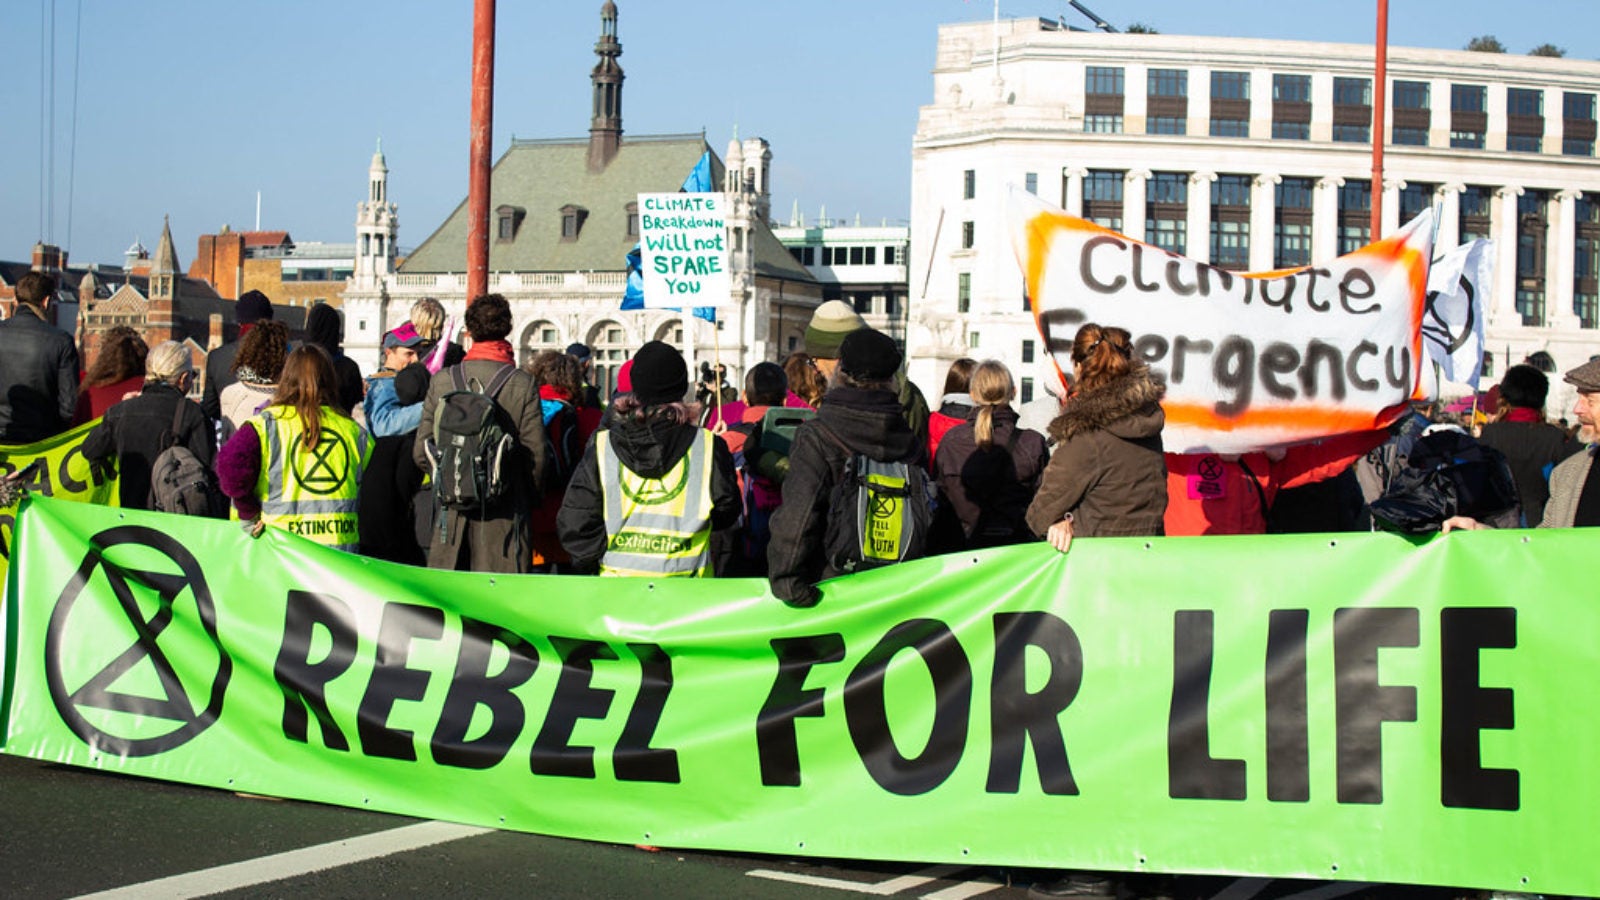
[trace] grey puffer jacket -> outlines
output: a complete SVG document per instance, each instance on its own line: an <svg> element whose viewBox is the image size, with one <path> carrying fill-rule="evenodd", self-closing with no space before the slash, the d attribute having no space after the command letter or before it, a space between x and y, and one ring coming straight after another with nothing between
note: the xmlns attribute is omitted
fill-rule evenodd
<svg viewBox="0 0 1600 900"><path fill-rule="evenodd" d="M1165 417L1159 403L1165 391L1164 385L1152 379L1146 367L1138 366L1132 372L1096 389L1072 396L1050 428L1059 444L1043 476L1041 486L1026 514L1029 527L1041 537L1069 512L1074 514L1074 534L1080 537L1161 535L1167 500L1166 472L1161 435Z"/></svg>

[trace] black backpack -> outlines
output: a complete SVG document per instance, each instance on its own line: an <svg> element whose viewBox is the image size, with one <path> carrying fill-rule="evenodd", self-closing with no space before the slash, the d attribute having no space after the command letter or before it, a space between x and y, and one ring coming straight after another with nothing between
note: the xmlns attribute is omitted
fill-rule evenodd
<svg viewBox="0 0 1600 900"><path fill-rule="evenodd" d="M827 565L842 573L872 569L926 556L933 522L933 487L923 467L913 462L879 462L851 449L834 431L821 421L815 422L823 436L847 453L845 463L830 496L824 540Z"/></svg>
<svg viewBox="0 0 1600 900"><path fill-rule="evenodd" d="M152 464L147 506L150 510L182 515L221 518L225 509L224 498L214 483L212 472L180 440L183 415L189 401L179 398L170 432L164 433L161 443L162 449Z"/></svg>
<svg viewBox="0 0 1600 900"><path fill-rule="evenodd" d="M1376 524L1389 530L1417 534L1439 530L1444 520L1460 514L1501 527L1516 527L1520 519L1519 501L1513 476L1503 454L1456 430L1442 430L1420 436L1412 447L1405 466L1395 473L1383 495L1371 504L1371 513Z"/></svg>
<svg viewBox="0 0 1600 900"><path fill-rule="evenodd" d="M486 387L474 381L469 387L462 365L450 368L454 389L441 397L426 446L436 498L447 509L470 512L482 510L507 493L506 467L510 464L514 441L501 424L503 413L495 400L498 393L518 370L508 363L499 369Z"/></svg>

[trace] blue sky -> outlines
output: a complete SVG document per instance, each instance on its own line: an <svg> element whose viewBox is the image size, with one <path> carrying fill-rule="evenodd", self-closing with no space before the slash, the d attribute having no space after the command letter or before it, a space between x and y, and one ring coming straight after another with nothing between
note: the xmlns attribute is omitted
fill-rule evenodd
<svg viewBox="0 0 1600 900"><path fill-rule="evenodd" d="M24 259L41 236L68 247L75 262L116 262L136 236L153 249L164 214L170 214L180 260L187 267L200 233L253 226L257 191L261 191L263 228L287 229L299 240L350 241L374 143L381 136L391 171L391 198L400 205L402 247L416 246L465 197L471 28L471 1L396 0L386 3L286 0L270 4L189 0L6 0L0 4L7 116L0 148L0 259ZM618 0L625 72L624 127L631 134L700 132L720 153L734 129L772 142L774 211L785 219L796 198L807 215L903 220L909 213L910 144L919 106L929 101L937 25L992 17L990 0L678 0ZM512 137L572 137L587 134L593 43L599 29L599 0L499 2L494 155ZM1580 58L1600 58L1600 3L1595 0L1391 0L1390 44L1458 49L1473 35L1494 34L1515 54L1549 40ZM1359 0L1087 0L1086 4L1118 27L1145 21L1163 32L1359 42L1373 39L1373 3ZM46 13L55 7L55 128L47 128L41 106ZM1088 25L1064 0L1003 0L1002 17L1057 16ZM53 205L41 216L41 142L53 136ZM73 152L74 37L79 38L75 162Z"/></svg>

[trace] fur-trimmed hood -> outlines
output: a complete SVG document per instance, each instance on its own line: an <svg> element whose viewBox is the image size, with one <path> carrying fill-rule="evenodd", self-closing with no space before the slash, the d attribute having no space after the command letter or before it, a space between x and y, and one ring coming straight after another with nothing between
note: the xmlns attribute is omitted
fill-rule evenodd
<svg viewBox="0 0 1600 900"><path fill-rule="evenodd" d="M1094 390L1073 395L1065 404L1062 412L1050 425L1050 435L1059 442L1094 430L1104 430L1119 438L1134 440L1152 437L1160 433L1164 425L1164 413L1159 404L1165 392L1165 384L1152 378L1147 367L1138 364L1128 373Z"/></svg>

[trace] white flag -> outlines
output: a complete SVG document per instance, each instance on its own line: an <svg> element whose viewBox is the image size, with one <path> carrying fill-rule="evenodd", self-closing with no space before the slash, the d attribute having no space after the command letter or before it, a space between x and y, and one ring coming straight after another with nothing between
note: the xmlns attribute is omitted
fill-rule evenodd
<svg viewBox="0 0 1600 900"><path fill-rule="evenodd" d="M1484 342L1485 295L1491 289L1494 261L1492 241L1479 239L1458 247L1433 264L1428 277L1427 302L1422 328L1423 339L1430 357L1440 366L1444 377L1452 382L1468 384L1477 389L1482 369Z"/></svg>

